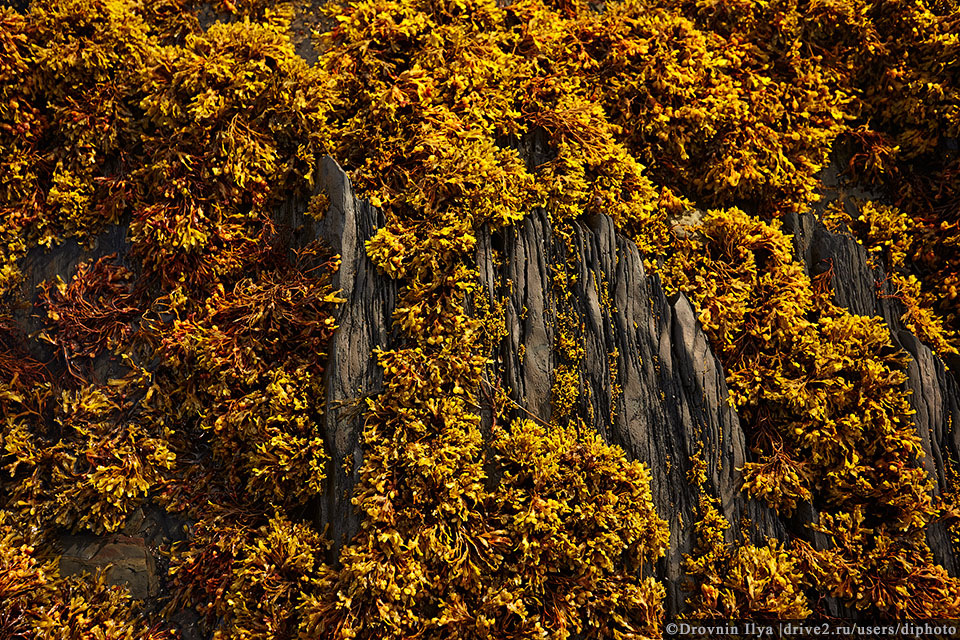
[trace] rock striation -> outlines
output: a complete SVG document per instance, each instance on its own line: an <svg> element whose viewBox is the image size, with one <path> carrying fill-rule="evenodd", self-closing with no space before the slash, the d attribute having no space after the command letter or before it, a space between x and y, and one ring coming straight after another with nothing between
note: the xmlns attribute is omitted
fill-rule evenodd
<svg viewBox="0 0 960 640"><path fill-rule="evenodd" d="M784 222L785 231L793 234L795 255L812 277L832 270L831 283L836 303L857 315L882 317L890 329L892 342L909 356L907 391L910 404L915 413L913 418L925 452L921 462L935 484L934 493L939 496L948 489L948 480L960 458L960 391L956 371L949 371L944 361L905 327L901 319L904 312L902 305L893 295L882 273L870 267L866 249L854 240L828 230L810 214L789 216ZM929 528L928 540L937 563L942 565L953 575L957 575L960 560L952 548L949 535L942 523L935 523Z"/></svg>
<svg viewBox="0 0 960 640"><path fill-rule="evenodd" d="M567 389L576 399L570 410L609 441L650 467L655 506L672 531L667 555L655 566L655 574L666 583L668 616L684 610L683 556L695 550L694 524L702 491L716 498L731 527L729 538L743 534L753 544L799 537L824 545L807 526L818 517L809 504L788 521L742 494L738 469L750 458L749 446L728 396L724 372L700 326L691 303L683 296L667 297L657 275L646 274L637 246L617 231L610 217L599 215L574 223L573 238L559 239L544 211L536 210L513 228L484 232L477 239L476 270L483 285L477 294L503 311L505 336L492 355L487 378L511 398L514 415L549 421L554 410L558 371L572 372ZM392 346L396 283L377 270L366 254L365 244L385 221L381 212L356 196L347 176L334 160L325 157L319 166L317 188L329 198L329 209L320 221L306 216L306 201L291 200L276 215L293 246L321 237L342 260L333 285L342 298L326 368L325 440L330 459L327 490L317 510L317 521L334 543L329 558L360 529L351 499L363 457L362 432L366 400L382 391L382 375L373 350ZM910 356L908 390L925 453L922 463L934 479L937 494L946 490L950 465L960 458L960 389L941 359L902 326L897 302L876 286L880 276L869 267L865 250L854 241L828 231L810 215L786 218L785 229L794 235L795 254L812 276L832 269L835 300L857 314L882 316L890 327L893 341ZM119 557L112 576L145 598L158 592L155 549L141 535L64 537L63 571L89 570ZM58 276L68 279L79 261L128 250L122 225L107 231L89 248L68 241L50 253L33 252L26 259L24 301L34 300L37 283ZM937 561L956 576L958 563L945 528L937 525L930 528L929 540ZM581 348L576 362L559 355L558 340L569 332ZM16 319L24 333L38 330L37 320L25 305ZM699 459L706 464L706 480L701 486L691 482L691 470ZM104 362L98 375L108 378L112 364ZM853 615L831 604L836 615ZM485 413L487 429L493 417Z"/></svg>
<svg viewBox="0 0 960 640"><path fill-rule="evenodd" d="M537 211L515 228L482 237L476 261L491 300L504 304L507 335L495 356L492 370L518 407L517 418L528 412L546 421L551 417L551 393L557 366L556 340L561 315L576 318L584 353L577 372L578 416L610 442L622 446L630 457L648 464L651 471L653 496L659 515L669 523L671 537L668 552L655 571L667 583L669 612L682 609L683 554L694 552L694 525L700 490L687 479L697 458L707 463L706 491L720 500L721 513L733 524L749 518L748 536L756 542L769 536L784 538L787 528L770 510L740 496L737 470L746 460L745 439L736 413L729 403L723 372L701 329L689 301L681 295L672 301L666 297L657 276L646 276L636 244L617 233L610 217L598 216L575 225L576 269L569 296L560 295L551 278L561 253L545 212ZM502 247L503 260L494 259L494 247Z"/></svg>

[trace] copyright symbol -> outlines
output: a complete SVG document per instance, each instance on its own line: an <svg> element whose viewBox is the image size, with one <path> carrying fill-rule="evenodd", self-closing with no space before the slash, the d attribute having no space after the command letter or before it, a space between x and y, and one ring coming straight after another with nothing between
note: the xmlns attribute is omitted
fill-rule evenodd
<svg viewBox="0 0 960 640"><path fill-rule="evenodd" d="M670 623L666 625L665 630L668 634L672 635L676 633L678 629L677 625L674 623Z"/></svg>

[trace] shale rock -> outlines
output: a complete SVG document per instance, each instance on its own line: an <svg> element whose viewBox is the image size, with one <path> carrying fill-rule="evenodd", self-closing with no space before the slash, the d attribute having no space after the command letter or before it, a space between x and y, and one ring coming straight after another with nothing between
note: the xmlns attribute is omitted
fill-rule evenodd
<svg viewBox="0 0 960 640"><path fill-rule="evenodd" d="M327 470L328 486L321 504L320 523L322 528L329 525L328 536L335 543L334 550L358 532L359 522L351 501L353 490L358 481L362 454L360 438L367 398L378 394L382 388L382 370L378 367L373 354L375 348L389 348L396 289L395 282L379 272L366 254L365 243L384 222L382 214L368 203L355 197L349 179L333 159L327 157L321 162L318 186L329 198L329 209L315 231L341 258L341 265L333 281L333 287L345 301L336 312L338 328L330 343L325 379L327 392L325 426L325 440L331 461Z"/></svg>
<svg viewBox="0 0 960 640"><path fill-rule="evenodd" d="M883 318L890 330L892 343L906 352L910 359L906 371L908 378L906 389L911 406L915 412L914 420L925 454L920 461L934 482L934 494L939 495L947 489L947 482L960 459L960 391L955 374L948 371L942 359L907 330L900 318L905 310L900 302L892 296L883 274L868 265L867 250L853 239L828 230L810 214L789 216L785 221L784 231L793 234L795 254L811 276L831 272L830 280L836 303L855 314ZM943 524L935 522L928 529L928 540L937 563L942 564L951 575L957 575L960 560L952 547L949 534Z"/></svg>
<svg viewBox="0 0 960 640"><path fill-rule="evenodd" d="M652 492L658 513L669 522L671 536L668 553L655 572L667 583L669 613L682 611L683 555L694 551L693 529L700 490L687 479L696 458L707 462L706 491L720 500L721 512L732 524L731 539L744 516L752 522L746 533L756 542L787 535L785 525L770 511L740 494L738 469L747 459L745 440L738 417L730 405L724 375L686 297L668 301L656 276L646 276L637 246L616 231L609 216L597 216L576 226L576 271L567 297L556 287L553 276L563 254L545 213L537 210L515 228L483 235L478 244L477 263L491 302L504 304L507 335L494 358L491 377L498 379L517 406L516 417L531 414L546 422L552 415L551 395L558 363L556 339L564 318L576 318L576 337L585 349L579 366L576 413L608 441L622 446L630 457L648 464L652 475Z"/></svg>

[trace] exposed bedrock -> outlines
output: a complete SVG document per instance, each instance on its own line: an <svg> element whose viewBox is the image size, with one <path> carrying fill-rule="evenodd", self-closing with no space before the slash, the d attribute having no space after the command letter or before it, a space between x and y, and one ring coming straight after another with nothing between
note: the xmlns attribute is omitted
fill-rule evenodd
<svg viewBox="0 0 960 640"><path fill-rule="evenodd" d="M341 258L341 265L331 284L344 300L337 313L338 328L330 343L325 377L326 387L325 439L330 460L327 471L328 487L321 502L320 522L335 545L333 551L359 531L359 522L351 500L359 475L362 458L361 435L367 398L382 390L382 372L373 355L373 349L389 347L396 292L395 282L378 271L366 254L365 243L383 223L382 213L354 195L349 179L336 162L327 156L321 162L318 187L324 190L330 201L329 211L317 225L317 233ZM296 230L300 225L295 222L288 227Z"/></svg>
<svg viewBox="0 0 960 640"><path fill-rule="evenodd" d="M561 296L554 285L554 270L561 261L561 250L544 211L534 211L514 228L479 235L476 263L490 301L503 304L507 335L492 356L490 380L504 389L516 404L515 417L551 418L560 313L577 320L577 337L585 352L577 368L579 395L575 410L608 441L622 446L630 457L647 463L652 473L652 490L657 510L671 527L669 552L655 570L668 586L668 610L678 612L684 599L682 555L693 551L698 489L687 480L695 455L707 463L706 491L719 499L722 513L732 523L731 540L746 517L752 542L761 543L768 537L787 538L787 528L772 511L740 494L738 468L747 460L746 441L736 413L730 405L723 373L686 297L668 301L657 277L646 276L637 246L616 231L610 218L602 215L576 225L577 271L568 297ZM357 529L357 521L349 501L362 455L359 437L363 421L355 401L379 392L383 380L370 352L375 346L390 347L394 283L375 270L362 246L380 223L379 212L353 196L348 179L331 160L326 160L320 185L330 197L330 208L318 231L344 259L336 286L346 300L339 310L338 328L328 363L328 442L334 463L352 454L353 474L345 474L336 463L320 524L329 526L337 545ZM299 227L298 219L287 226Z"/></svg>
<svg viewBox="0 0 960 640"><path fill-rule="evenodd" d="M738 469L746 460L746 442L737 416L730 404L723 373L687 299L681 296L672 302L666 298L657 277L646 276L636 244L617 233L610 218L601 215L576 225L577 268L569 296L563 296L553 287L552 267L560 262L560 250L546 214L537 211L515 228L481 237L476 260L491 299L504 303L507 335L495 356L494 373L519 407L517 417L530 413L545 421L552 416L551 392L558 362L556 343L560 314L576 318L576 332L585 351L578 368L579 397L575 410L608 441L622 446L630 457L648 464L652 477L652 492L658 513L669 522L671 535L668 553L655 569L668 588L668 612L678 612L684 599L682 555L693 551L698 489L687 479L696 455L707 463L706 491L719 499L722 513L732 523L731 538L744 516L752 522L747 530L755 543L771 536L784 539L787 529L771 511L740 494ZM500 247L500 259L494 259L495 247Z"/></svg>
<svg viewBox="0 0 960 640"><path fill-rule="evenodd" d="M939 495L947 489L950 474L955 473L960 454L960 394L956 371L948 371L942 359L906 328L901 320L904 310L901 303L894 297L883 274L869 266L866 249L853 239L831 232L810 214L789 216L784 222L784 231L793 235L795 254L812 277L833 270L830 280L836 303L859 315L882 317L889 328L893 343L903 349L910 358L907 366L909 402L916 413L913 418L925 452L921 462L934 481L934 494ZM941 564L954 576L960 568L956 551L952 547L949 534L942 523L936 522L928 530L928 540L936 561Z"/></svg>
<svg viewBox="0 0 960 640"><path fill-rule="evenodd" d="M549 420L554 407L552 395L561 358L556 341L573 318L573 332L584 352L576 367L578 397L574 410L608 441L622 446L630 457L649 464L656 510L670 523L671 539L667 556L655 569L668 587L668 610L672 615L684 609L682 555L693 551L698 490L687 478L696 455L707 463L707 481L703 489L719 499L722 513L732 523L731 538L742 530L754 544L771 537L786 540L797 535L823 548L827 541L807 527L818 515L808 504L788 522L740 492L738 470L749 458L747 442L734 409L729 405L724 373L700 327L690 303L683 295L668 301L656 276L646 276L637 246L617 232L608 216L597 216L575 224L575 271L569 281L569 295L563 295L554 284L556 271L566 255L544 212L535 210L514 228L480 234L475 261L489 299L504 306L506 336L494 353L489 380L502 386L515 403L514 416ZM886 318L894 341L912 357L908 367L910 397L926 455L922 461L941 492L946 486L948 462L959 458L955 425L959 417L957 384L940 359L903 327L894 300L877 296L877 275L868 268L864 249L853 240L827 232L808 216L787 230L796 234L797 255L813 275L833 264L836 301L854 312ZM928 534L936 559L955 575L958 565L945 528L936 523ZM853 614L828 601L828 612L838 616ZM375 393L375 374L365 377L367 393ZM385 328L375 335L386 339L389 333Z"/></svg>
<svg viewBox="0 0 960 640"><path fill-rule="evenodd" d="M699 488L687 478L696 458L706 462L706 482L702 489L718 499L722 513L731 524L730 540L744 532L755 545L771 537L786 541L798 535L821 547L826 543L806 526L818 517L808 504L787 523L763 505L747 499L740 489L739 469L749 458L749 446L736 412L729 403L724 373L686 297L667 298L657 276L646 274L636 245L618 233L609 217L597 216L573 224L572 261L544 211L534 211L513 228L479 234L475 262L484 287L476 293L503 307L506 335L493 354L488 376L512 398L514 415L549 421L556 406L553 397L558 371L563 367L577 400L568 408L610 442L622 446L628 455L649 465L655 506L672 531L667 555L654 569L667 586L669 615L683 611L683 554L693 552ZM317 188L328 195L331 207L321 221L305 217L306 200L291 200L276 215L294 246L321 237L341 256L342 263L333 284L345 301L337 310L338 328L330 345L326 373L325 439L330 457L327 491L319 507L318 521L335 543L330 556L357 532L359 523L351 501L363 455L362 432L366 399L382 391L382 375L372 351L396 345L392 322L397 284L377 270L366 254L365 243L384 222L382 213L356 197L345 173L328 157L320 165ZM941 360L902 326L896 300L877 296L878 275L867 266L865 251L856 242L827 231L809 215L785 220L785 231L795 234L796 254L812 275L832 268L836 301L856 313L882 316L891 328L893 340L910 355L908 386L926 456L921 460L935 481L937 493L946 489L947 466L960 458L956 426L960 417L958 384ZM59 275L69 280L79 261L117 252L123 260L128 249L122 224L103 234L89 250L69 241L51 252L32 251L25 262L24 306L16 317L25 334L41 328L29 305L36 297L36 284ZM936 559L956 575L958 562L944 528L935 524L928 534ZM583 348L576 362L558 352L558 339L565 333ZM109 540L91 539L90 549L74 548L70 557L95 558ZM35 355L49 361L53 356L31 339ZM114 375L107 361L94 372L103 379ZM831 614L851 615L830 604ZM556 279L566 273L565 293Z"/></svg>

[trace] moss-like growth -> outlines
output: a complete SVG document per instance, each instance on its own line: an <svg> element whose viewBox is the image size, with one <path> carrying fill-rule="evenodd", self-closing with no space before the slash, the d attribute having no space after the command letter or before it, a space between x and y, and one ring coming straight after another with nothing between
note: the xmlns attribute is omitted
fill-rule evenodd
<svg viewBox="0 0 960 640"><path fill-rule="evenodd" d="M773 540L759 547L745 543L732 546L725 542L724 536L730 525L717 509L716 501L704 495L699 504L696 553L685 560L685 571L697 581L689 601L690 611L687 615L692 618L771 620L801 620L812 614L804 589L811 585L796 555Z"/></svg>
<svg viewBox="0 0 960 640"><path fill-rule="evenodd" d="M331 290L328 275L332 264L321 261L314 268L315 277L306 273L307 269L288 266L264 270L256 277L238 281L232 291L217 290L198 310L164 328L160 349L172 379L164 389L173 398L183 399L179 406L168 405L166 410L187 420L195 420L198 431L210 434L213 458L227 467L227 483L244 487L249 496L292 507L302 505L322 491L328 457L323 446L323 362L327 343L336 326L330 312L340 300Z"/></svg>
<svg viewBox="0 0 960 640"><path fill-rule="evenodd" d="M46 310L48 329L39 336L61 352L68 367L76 357L91 358L120 349L128 342L134 329L133 325L141 315L136 297L132 292L134 277L130 270L113 262L115 255L89 263L80 263L71 281L67 283L60 278L56 281L41 284L40 303Z"/></svg>
<svg viewBox="0 0 960 640"><path fill-rule="evenodd" d="M870 187L899 209L910 229L907 272L918 277L923 290L921 307L932 310L945 325L946 333L926 325L923 338L940 351L958 349L960 264L956 257L960 234L957 203L960 196L960 69L956 3L847 0L806 5L791 1L722 3L712 2L683 2L684 9L701 27L744 41L764 67L778 74L820 76L833 96L820 104L831 104L839 96L847 124L839 132L850 154L847 178L856 184ZM870 222L853 231L870 243ZM903 229L897 232L897 241L903 241Z"/></svg>
<svg viewBox="0 0 960 640"><path fill-rule="evenodd" d="M7 8L0 9L4 55L0 59L0 134L3 222L0 226L0 295L8 295L20 280L16 262L29 248L40 245L49 247L69 237L85 238L120 218L129 178L123 155L139 143L130 123L142 70L152 51L145 22L133 11L133 3L121 0L90 3L81 0L50 3L23 16Z"/></svg>

